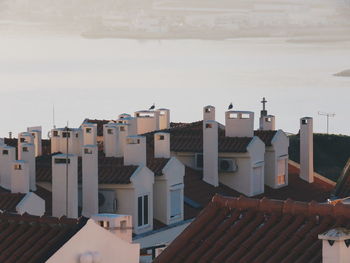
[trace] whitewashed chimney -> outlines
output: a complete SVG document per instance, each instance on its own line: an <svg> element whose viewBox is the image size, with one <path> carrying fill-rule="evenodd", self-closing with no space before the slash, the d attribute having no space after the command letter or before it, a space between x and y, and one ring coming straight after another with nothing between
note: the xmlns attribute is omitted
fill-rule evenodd
<svg viewBox="0 0 350 263"><path fill-rule="evenodd" d="M313 119L310 117L305 117L300 119L300 177L304 180L310 183L314 182L314 174L313 151Z"/></svg>
<svg viewBox="0 0 350 263"><path fill-rule="evenodd" d="M50 133L51 147L51 154L56 153L60 151L60 137L62 136L61 131L60 129L52 129Z"/></svg>
<svg viewBox="0 0 350 263"><path fill-rule="evenodd" d="M81 154L81 149L83 137L82 135L83 133L81 129L77 129L69 128L67 131L66 128L61 128L60 130L59 145L59 152L67 154L67 148L69 154L74 154L80 156ZM67 140L68 142L68 148L67 145Z"/></svg>
<svg viewBox="0 0 350 263"><path fill-rule="evenodd" d="M69 154L57 154L52 157L52 215L55 217L67 216L69 218L78 218L78 159L77 155Z"/></svg>
<svg viewBox="0 0 350 263"><path fill-rule="evenodd" d="M165 129L169 129L170 127L170 110L168 109L162 108L157 110L159 113L159 128L160 130Z"/></svg>
<svg viewBox="0 0 350 263"><path fill-rule="evenodd" d="M128 215L112 214L95 214L97 215L92 215L91 218L92 219L99 225L104 228L108 230L123 240L130 243L132 242L132 216Z"/></svg>
<svg viewBox="0 0 350 263"><path fill-rule="evenodd" d="M82 209L82 215L89 218L94 214L97 214L99 210L98 209L98 149L97 145L84 145L82 149Z"/></svg>
<svg viewBox="0 0 350 263"><path fill-rule="evenodd" d="M218 170L218 123L214 120L207 120L203 122L203 180L208 183L216 187L219 185Z"/></svg>
<svg viewBox="0 0 350 263"><path fill-rule="evenodd" d="M42 154L42 128L41 126L38 126L34 127L28 127L27 130L30 134L31 133L34 139L35 152L35 156L41 156Z"/></svg>
<svg viewBox="0 0 350 263"><path fill-rule="evenodd" d="M261 116L260 119L260 129L263 130L268 131L273 130L271 131L275 130L275 116L271 115L266 115L268 116Z"/></svg>
<svg viewBox="0 0 350 263"><path fill-rule="evenodd" d="M21 160L25 161L28 165L30 182L30 190L32 191L36 191L36 169L35 152L35 148L34 144L28 143L19 143L18 148L18 159Z"/></svg>
<svg viewBox="0 0 350 263"><path fill-rule="evenodd" d="M349 262L350 256L350 230L343 228L334 228L322 234L318 235L318 237L322 242L322 263L345 263Z"/></svg>
<svg viewBox="0 0 350 263"><path fill-rule="evenodd" d="M215 120L215 107L210 105L203 107L203 121L211 120Z"/></svg>
<svg viewBox="0 0 350 263"><path fill-rule="evenodd" d="M12 165L13 163L16 159L16 148L14 147L9 146L5 145L0 145L0 183L3 188L7 189L11 189L11 175Z"/></svg>
<svg viewBox="0 0 350 263"><path fill-rule="evenodd" d="M157 130L159 130L159 111L143 110L144 111L139 111L135 112L135 116L137 123L137 134L142 134L150 132Z"/></svg>
<svg viewBox="0 0 350 263"><path fill-rule="evenodd" d="M30 186L29 165L25 161L19 160L17 160L12 163L11 172L11 193L28 193L29 191Z"/></svg>
<svg viewBox="0 0 350 263"><path fill-rule="evenodd" d="M146 137L144 136L129 136L126 138L126 142L124 154L124 165L145 165L146 167Z"/></svg>
<svg viewBox="0 0 350 263"><path fill-rule="evenodd" d="M254 112L246 111L227 111L225 114L225 135L228 137L253 137L254 135Z"/></svg>
<svg viewBox="0 0 350 263"><path fill-rule="evenodd" d="M130 114L122 113L124 114L120 114L118 119L117 122L117 123L126 124L128 125L128 135L137 135L137 119L135 117L131 117L131 115Z"/></svg>
<svg viewBox="0 0 350 263"><path fill-rule="evenodd" d="M119 123L117 124L116 125L117 143L117 151L116 156L119 157L123 157L124 155L125 146L126 142L126 139L128 135L128 130L129 126L126 124Z"/></svg>
<svg viewBox="0 0 350 263"><path fill-rule="evenodd" d="M106 157L117 157L117 146L118 142L117 129L116 125L113 123L103 124L104 150L104 152Z"/></svg>
<svg viewBox="0 0 350 263"><path fill-rule="evenodd" d="M82 123L83 139L82 145L97 145L97 124L95 123L85 123L83 125Z"/></svg>
<svg viewBox="0 0 350 263"><path fill-rule="evenodd" d="M24 143L22 142L30 143L34 144L34 138L31 133L27 132L22 132L18 134L18 143Z"/></svg>
<svg viewBox="0 0 350 263"><path fill-rule="evenodd" d="M154 134L154 154L155 158L170 158L170 133L164 132L158 132Z"/></svg>

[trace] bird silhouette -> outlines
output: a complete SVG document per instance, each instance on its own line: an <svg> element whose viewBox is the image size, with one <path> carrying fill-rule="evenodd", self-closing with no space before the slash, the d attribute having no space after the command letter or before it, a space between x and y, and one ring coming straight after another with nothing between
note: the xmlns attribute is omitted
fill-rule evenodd
<svg viewBox="0 0 350 263"><path fill-rule="evenodd" d="M229 110L233 108L233 106L232 102L231 102L228 107Z"/></svg>
<svg viewBox="0 0 350 263"><path fill-rule="evenodd" d="M148 109L151 110L155 109L155 103L153 103L153 105Z"/></svg>

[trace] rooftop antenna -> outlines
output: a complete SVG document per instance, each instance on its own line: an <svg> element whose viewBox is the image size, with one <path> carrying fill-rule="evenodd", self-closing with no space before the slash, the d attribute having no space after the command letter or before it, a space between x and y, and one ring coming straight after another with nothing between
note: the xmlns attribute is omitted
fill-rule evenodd
<svg viewBox="0 0 350 263"><path fill-rule="evenodd" d="M68 217L68 188L69 190L68 185L68 155L69 137L69 133L68 122L67 120L67 125L65 129L66 135L66 217Z"/></svg>
<svg viewBox="0 0 350 263"><path fill-rule="evenodd" d="M55 129L56 128L55 121L55 106L53 103L53 128Z"/></svg>
<svg viewBox="0 0 350 263"><path fill-rule="evenodd" d="M318 115L325 116L326 116L327 122L327 134L329 134L329 119L330 117L334 117L335 115L335 113L331 113L323 112L319 111L318 114Z"/></svg>

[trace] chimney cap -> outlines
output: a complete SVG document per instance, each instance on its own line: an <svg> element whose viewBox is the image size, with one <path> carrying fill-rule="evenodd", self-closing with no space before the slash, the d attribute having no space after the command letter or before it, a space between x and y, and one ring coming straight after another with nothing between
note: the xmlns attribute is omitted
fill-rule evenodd
<svg viewBox="0 0 350 263"><path fill-rule="evenodd" d="M228 113L235 113L248 114L252 114L255 112L249 111L241 111L233 110L229 110L225 112Z"/></svg>
<svg viewBox="0 0 350 263"><path fill-rule="evenodd" d="M56 154L51 157L56 158L66 158L68 155L69 158L76 157L78 156L75 154Z"/></svg>
<svg viewBox="0 0 350 263"><path fill-rule="evenodd" d="M318 235L318 238L324 240L328 240L341 241L345 240L350 239L350 229L345 228L341 227L335 227L337 228L333 228L323 233Z"/></svg>
<svg viewBox="0 0 350 263"><path fill-rule="evenodd" d="M14 160L13 163L16 164L24 164L27 163L23 160Z"/></svg>

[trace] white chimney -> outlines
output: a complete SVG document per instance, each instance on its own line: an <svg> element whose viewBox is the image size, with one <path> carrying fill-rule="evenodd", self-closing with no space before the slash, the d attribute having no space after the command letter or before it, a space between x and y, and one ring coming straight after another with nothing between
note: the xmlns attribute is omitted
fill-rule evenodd
<svg viewBox="0 0 350 263"><path fill-rule="evenodd" d="M314 175L313 152L313 119L310 117L305 117L300 119L300 177L304 180L310 183L314 181L313 175Z"/></svg>
<svg viewBox="0 0 350 263"><path fill-rule="evenodd" d="M107 123L109 124L104 124L103 127L104 152L106 157L116 157L117 155L117 151L118 137L117 133L118 133L116 125L113 123Z"/></svg>
<svg viewBox="0 0 350 263"><path fill-rule="evenodd" d="M144 136L127 136L124 154L124 165L145 165L146 167L146 137Z"/></svg>
<svg viewBox="0 0 350 263"><path fill-rule="evenodd" d="M28 193L30 184L29 169L28 163L27 162L21 160L17 160L12 163L11 172L11 193Z"/></svg>
<svg viewBox="0 0 350 263"><path fill-rule="evenodd" d="M56 153L60 151L60 143L61 131L60 129L52 129L50 133L51 145L51 153Z"/></svg>
<svg viewBox="0 0 350 263"><path fill-rule="evenodd" d="M126 124L119 123L117 124L116 124L117 142L117 152L116 156L119 157L123 157L124 155L125 146L126 142L126 139L128 135L128 127L130 127Z"/></svg>
<svg viewBox="0 0 350 263"><path fill-rule="evenodd" d="M94 124L90 123L85 123L83 125L82 123L83 139L82 145L97 145L97 125L95 122Z"/></svg>
<svg viewBox="0 0 350 263"><path fill-rule="evenodd" d="M203 121L211 120L215 120L215 107L210 105L203 107Z"/></svg>
<svg viewBox="0 0 350 263"><path fill-rule="evenodd" d="M97 224L113 233L114 234L125 241L131 243L132 241L132 216L128 215L112 214L96 214L91 216L91 220L92 218Z"/></svg>
<svg viewBox="0 0 350 263"><path fill-rule="evenodd" d="M98 172L98 149L97 145L84 145L82 149L82 215L86 217L91 217L91 215L98 213Z"/></svg>
<svg viewBox="0 0 350 263"><path fill-rule="evenodd" d="M34 139L35 151L35 156L41 156L42 154L42 128L41 126L38 126L34 127L29 127L28 126L27 131L31 133Z"/></svg>
<svg viewBox="0 0 350 263"><path fill-rule="evenodd" d="M5 145L0 145L0 182L2 187L6 189L11 189L11 177L12 165L16 158L16 148L14 147L9 146Z"/></svg>
<svg viewBox="0 0 350 263"><path fill-rule="evenodd" d="M322 240L322 263L345 263L349 262L350 256L350 230L343 228L333 228L322 234L318 235L318 238Z"/></svg>
<svg viewBox="0 0 350 263"><path fill-rule="evenodd" d="M203 180L208 183L216 187L219 185L218 170L218 123L214 120L207 120L203 122Z"/></svg>
<svg viewBox="0 0 350 263"><path fill-rule="evenodd" d="M128 126L128 135L137 135L137 119L135 117L131 117L131 115L130 114L122 113L124 114L120 114L118 119L117 122L118 123L123 124L127 124Z"/></svg>
<svg viewBox="0 0 350 263"><path fill-rule="evenodd" d="M261 116L260 119L260 130L264 130L268 131L270 130L274 131L275 129L275 116L271 115L266 115L268 116Z"/></svg>
<svg viewBox="0 0 350 263"><path fill-rule="evenodd" d="M254 135L254 112L246 111L227 111L225 114L225 135L228 137L253 137Z"/></svg>
<svg viewBox="0 0 350 263"><path fill-rule="evenodd" d="M165 129L169 129L170 127L170 110L168 109L162 108L157 110L159 113L159 128L160 130Z"/></svg>
<svg viewBox="0 0 350 263"><path fill-rule="evenodd" d="M159 130L159 116L160 112L158 111L144 110L143 111L139 111L135 112L135 116L137 123L137 134L142 134L150 132L157 130Z"/></svg>
<svg viewBox="0 0 350 263"><path fill-rule="evenodd" d="M154 157L157 158L170 158L170 134L166 132L158 132L154 134Z"/></svg>
<svg viewBox="0 0 350 263"><path fill-rule="evenodd" d="M80 156L81 154L81 147L83 138L82 137L82 131L81 129L77 129L69 128L67 132L66 128L61 128L60 131L61 136L59 138L59 152L63 153L67 153L67 139L68 141L68 153L70 154L74 154Z"/></svg>
<svg viewBox="0 0 350 263"><path fill-rule="evenodd" d="M52 215L55 217L67 216L69 218L78 218L78 159L77 155L69 154L58 154L53 156L52 157Z"/></svg>
<svg viewBox="0 0 350 263"><path fill-rule="evenodd" d="M25 161L28 165L29 170L30 186L30 190L32 191L36 191L36 167L35 152L35 148L34 144L28 143L19 143L18 146L18 160L22 160Z"/></svg>
<svg viewBox="0 0 350 263"><path fill-rule="evenodd" d="M34 138L31 133L27 132L22 132L18 134L18 143L27 142L25 143L30 143L34 144Z"/></svg>

